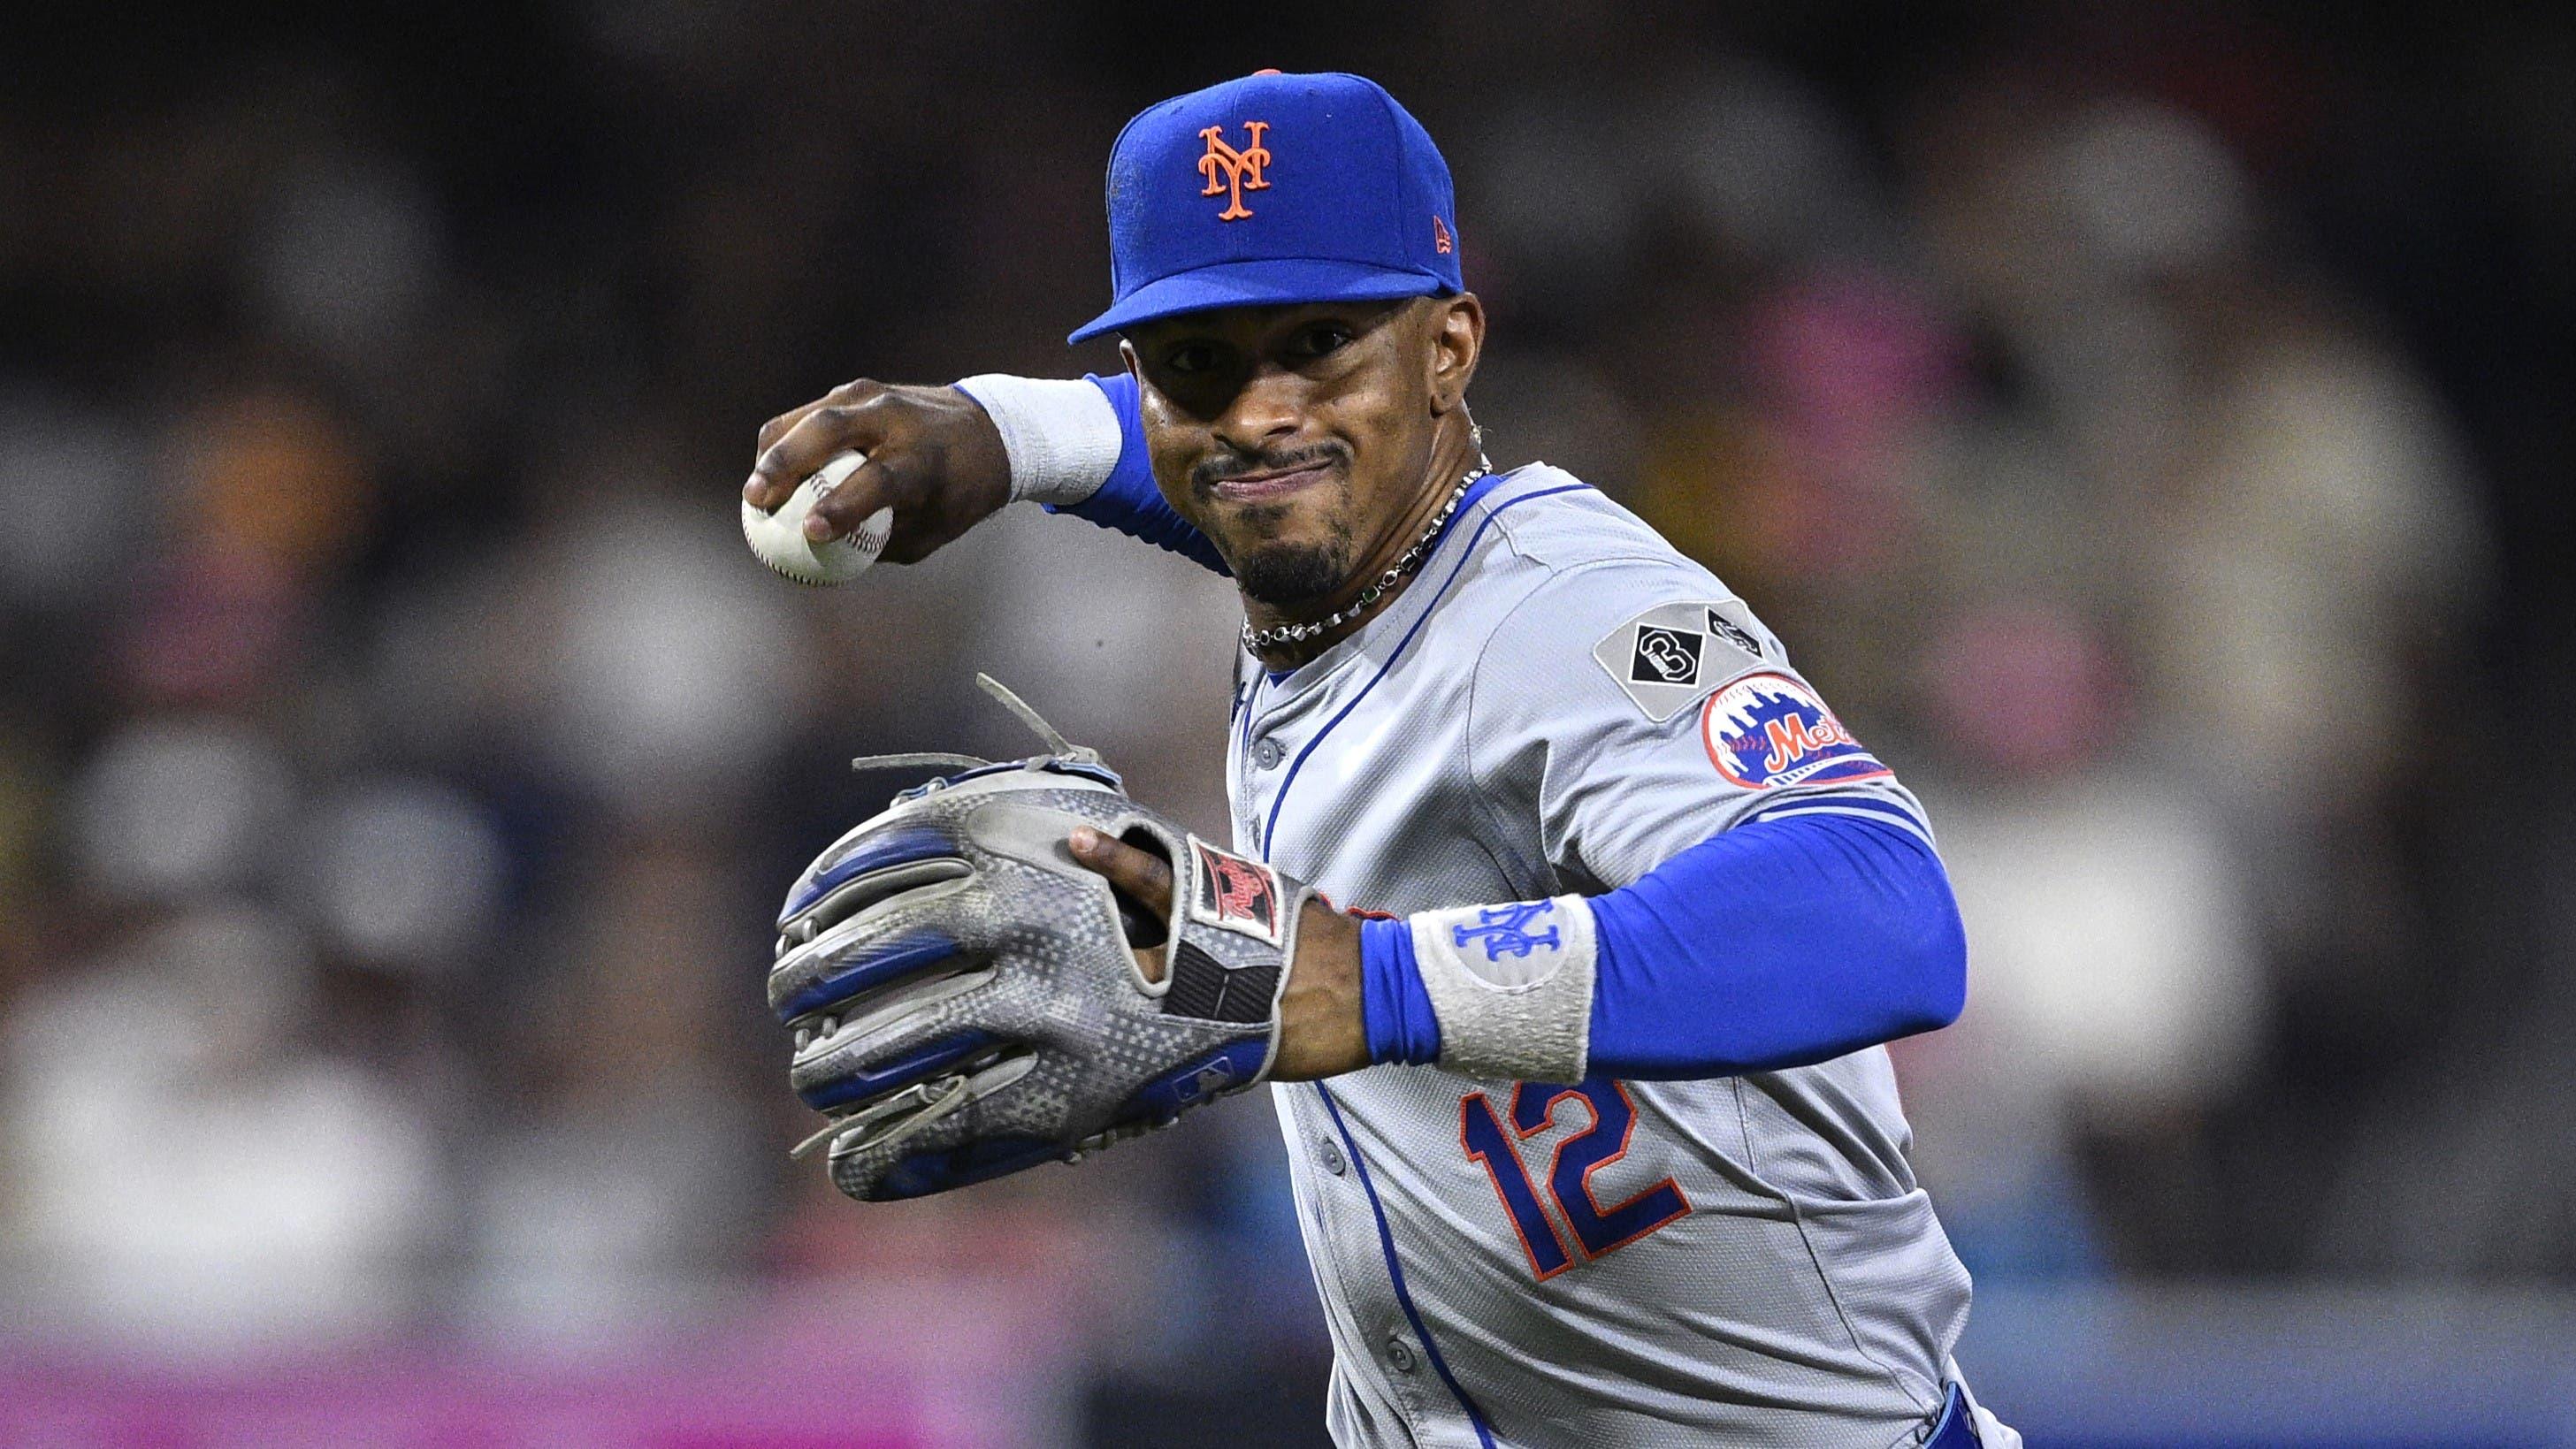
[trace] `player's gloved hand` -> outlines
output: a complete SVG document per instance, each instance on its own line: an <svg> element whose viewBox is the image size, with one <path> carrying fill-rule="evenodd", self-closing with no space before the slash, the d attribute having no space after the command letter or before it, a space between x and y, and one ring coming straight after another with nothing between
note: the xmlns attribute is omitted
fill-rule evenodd
<svg viewBox="0 0 2576 1449"><path fill-rule="evenodd" d="M1263 1081L1278 1059L1281 999L1309 889L1265 865L1217 848L1131 800L1093 751L1073 747L999 687L979 680L1035 726L1050 752L1019 763L993 764L955 755L908 756L863 763L964 765L960 772L911 791L833 844L796 880L782 913L767 999L795 1035L790 1084L807 1104L834 1116L800 1151L827 1143L834 1184L863 1201L915 1197L1014 1172L1168 1125L1184 1110ZM1073 857L1068 840L1082 826L1176 863L1182 885L1168 922ZM1163 948L1163 970L1150 973L1137 950Z"/></svg>
<svg viewBox="0 0 2576 1449"><path fill-rule="evenodd" d="M776 509L802 481L840 453L856 449L867 461L815 508L807 526L816 541L848 534L881 507L893 508L892 533L881 557L902 564L925 558L1012 500L1011 462L999 429L978 402L953 387L889 385L861 379L762 425L756 463L743 492L746 499L762 509Z"/></svg>

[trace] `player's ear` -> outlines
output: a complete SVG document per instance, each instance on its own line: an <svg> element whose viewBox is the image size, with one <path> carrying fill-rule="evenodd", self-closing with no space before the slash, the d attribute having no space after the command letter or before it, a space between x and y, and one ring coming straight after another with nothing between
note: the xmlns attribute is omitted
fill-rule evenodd
<svg viewBox="0 0 2576 1449"><path fill-rule="evenodd" d="M1429 356L1431 401L1434 415L1442 415L1460 406L1481 354L1485 320L1480 302L1474 294L1463 292L1453 297L1429 299L1433 310Z"/></svg>
<svg viewBox="0 0 2576 1449"><path fill-rule="evenodd" d="M1119 350L1124 365L1129 375L1142 386L1143 381L1139 359L1132 342L1122 335L1119 341Z"/></svg>

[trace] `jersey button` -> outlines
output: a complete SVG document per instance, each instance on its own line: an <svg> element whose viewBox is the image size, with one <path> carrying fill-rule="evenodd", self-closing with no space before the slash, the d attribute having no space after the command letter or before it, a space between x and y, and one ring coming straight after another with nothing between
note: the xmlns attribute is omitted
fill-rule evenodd
<svg viewBox="0 0 2576 1449"><path fill-rule="evenodd" d="M1412 1374L1418 1366L1418 1357L1409 1344L1400 1336L1391 1336L1387 1341L1385 1349L1387 1361L1398 1373Z"/></svg>
<svg viewBox="0 0 2576 1449"><path fill-rule="evenodd" d="M1285 749L1275 737L1264 736L1255 743L1252 754L1256 767L1264 770L1276 768L1284 759Z"/></svg>
<svg viewBox="0 0 2576 1449"><path fill-rule="evenodd" d="M1338 1144L1330 1136L1318 1139L1316 1157L1325 1170L1336 1176L1343 1175L1347 1168L1347 1159Z"/></svg>

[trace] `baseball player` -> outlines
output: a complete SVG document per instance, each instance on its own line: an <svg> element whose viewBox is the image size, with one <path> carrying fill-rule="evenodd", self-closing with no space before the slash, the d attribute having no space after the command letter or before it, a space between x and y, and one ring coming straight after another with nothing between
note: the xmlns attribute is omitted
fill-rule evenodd
<svg viewBox="0 0 2576 1449"><path fill-rule="evenodd" d="M768 425L746 497L767 507L844 449L870 456L808 524L819 539L893 507L892 559L918 560L1011 500L1033 500L1179 551L1236 580L1246 615L1227 753L1231 848L1189 838L1127 800L1098 758L1059 739L1025 765L973 763L844 837L791 892L771 998L798 1035L797 1088L829 1112L835 1181L861 1198L935 1192L1160 1125L1197 1100L1267 1079L1287 1143L1299 1217L1336 1349L1327 1420L1340 1445L2018 1446L2019 1438L1969 1398L1951 1356L1971 1287L1907 1161L1909 1135L1883 1042L1950 1023L1964 1002L1965 940L1922 806L1843 725L1741 598L1596 489L1546 464L1492 471L1465 401L1485 337L1444 160L1418 122L1364 78L1264 72L1152 106L1122 131L1107 172L1115 303L1072 336L1120 335L1124 374L1062 382L984 375L941 389L854 383Z"/></svg>

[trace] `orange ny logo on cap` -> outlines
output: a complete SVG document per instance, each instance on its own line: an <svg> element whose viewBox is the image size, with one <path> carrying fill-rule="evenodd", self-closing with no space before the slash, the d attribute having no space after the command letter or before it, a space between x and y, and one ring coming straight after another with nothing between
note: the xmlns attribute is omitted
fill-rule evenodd
<svg viewBox="0 0 2576 1449"><path fill-rule="evenodd" d="M1268 188L1261 169L1273 159L1262 140L1269 123L1262 121L1245 121L1250 140L1240 152L1223 139L1223 125L1210 126L1199 131L1208 148L1197 164L1207 183L1201 195L1210 197L1228 193L1229 203L1218 219L1228 221L1250 217L1253 213L1241 203L1242 191Z"/></svg>

